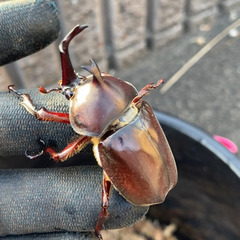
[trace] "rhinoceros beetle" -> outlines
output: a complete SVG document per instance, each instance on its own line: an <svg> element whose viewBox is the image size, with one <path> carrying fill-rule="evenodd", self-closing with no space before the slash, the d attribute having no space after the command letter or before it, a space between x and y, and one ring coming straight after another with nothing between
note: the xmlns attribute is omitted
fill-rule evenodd
<svg viewBox="0 0 240 240"><path fill-rule="evenodd" d="M19 93L13 86L9 86L9 90L21 96L21 104L33 115L39 120L65 123L70 124L79 137L69 144L65 149L58 153L53 148L46 146L43 151L36 155L26 155L30 158L35 158L44 153L48 153L56 161L64 161L71 156L78 152L89 143L93 143L93 149L94 155L98 163L103 169L102 198L102 208L95 229L96 236L100 239L102 239L100 231L107 216L107 210L109 203L109 195L111 184L126 200L135 205L150 205L160 203L164 200L167 194L177 182L177 173L175 161L165 136L158 122L150 105L142 99L144 95L148 94L150 90L157 88L162 82L162 79L155 84L149 84L143 88L139 93L132 84L105 73L101 73L96 63L91 59L91 66L81 66L92 75L86 77L79 75L73 69L69 55L68 48L69 44L73 38L87 27L86 25L77 25L72 31L68 33L59 46L62 68L62 79L59 83L59 87L49 90L42 87L38 89L43 93L48 93L52 91L57 91L63 94L70 102L69 113L51 112L44 108L37 110L28 94Z"/></svg>

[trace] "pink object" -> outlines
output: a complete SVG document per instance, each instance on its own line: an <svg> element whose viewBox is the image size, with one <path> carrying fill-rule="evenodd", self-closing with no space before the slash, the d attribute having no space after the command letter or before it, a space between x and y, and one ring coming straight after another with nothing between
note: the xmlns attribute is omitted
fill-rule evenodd
<svg viewBox="0 0 240 240"><path fill-rule="evenodd" d="M235 154L238 152L238 148L236 144L232 141L224 137L218 135L214 135L213 138L224 146L231 152Z"/></svg>

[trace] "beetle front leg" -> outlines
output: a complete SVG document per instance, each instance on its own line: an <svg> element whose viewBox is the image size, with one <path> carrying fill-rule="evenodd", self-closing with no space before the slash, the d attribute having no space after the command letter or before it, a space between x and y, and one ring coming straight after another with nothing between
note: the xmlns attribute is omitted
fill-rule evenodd
<svg viewBox="0 0 240 240"><path fill-rule="evenodd" d="M108 217L108 211L107 211L109 204L109 195L111 187L111 183L108 179L105 172L103 172L102 192L102 209L99 216L96 227L95 228L95 234L99 239L103 239L102 238L100 231L102 230L104 222L105 222Z"/></svg>
<svg viewBox="0 0 240 240"><path fill-rule="evenodd" d="M21 102L20 104L24 106L27 111L38 119L38 120L45 121L57 122L70 124L69 115L68 113L61 113L57 112L49 111L43 107L38 110L37 110L32 101L29 95L30 94L24 94L19 92L15 89L14 89L13 85L9 85L8 88L10 92L14 92L16 94L21 98Z"/></svg>
<svg viewBox="0 0 240 240"><path fill-rule="evenodd" d="M147 95L150 91L155 89L164 83L164 80L162 79L160 79L156 84L152 83L148 84L143 88L139 91L138 95L131 101L134 103L140 102L138 101L143 98L143 96Z"/></svg>

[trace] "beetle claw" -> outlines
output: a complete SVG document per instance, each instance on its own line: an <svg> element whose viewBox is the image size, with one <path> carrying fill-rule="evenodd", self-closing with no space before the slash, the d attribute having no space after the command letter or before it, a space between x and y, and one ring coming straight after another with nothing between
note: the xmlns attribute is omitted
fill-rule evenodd
<svg viewBox="0 0 240 240"><path fill-rule="evenodd" d="M27 149L25 152L25 156L30 159L33 160L31 159L35 159L44 154L44 150L42 150L38 153L34 155L29 154ZM40 143L41 147L45 148L46 145L44 141L42 140L41 139L39 145Z"/></svg>
<svg viewBox="0 0 240 240"><path fill-rule="evenodd" d="M16 86L14 85L9 85L8 87L9 93L12 92L18 95L19 96L23 95L14 88Z"/></svg>
<svg viewBox="0 0 240 240"><path fill-rule="evenodd" d="M99 232L95 232L96 237L100 240L103 240L102 236Z"/></svg>
<svg viewBox="0 0 240 240"><path fill-rule="evenodd" d="M28 154L27 149L25 152L25 156L30 159L32 160L37 158L42 155L43 155L44 151L45 150L43 150L37 154L33 155Z"/></svg>

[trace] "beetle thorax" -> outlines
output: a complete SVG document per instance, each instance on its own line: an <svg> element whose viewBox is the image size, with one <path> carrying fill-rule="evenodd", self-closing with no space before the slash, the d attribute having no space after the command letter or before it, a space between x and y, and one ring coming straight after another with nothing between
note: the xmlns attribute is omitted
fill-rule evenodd
<svg viewBox="0 0 240 240"><path fill-rule="evenodd" d="M70 121L73 128L78 134L89 136L98 136L102 135L112 122L116 119L123 113L124 113L131 103L133 98L136 96L137 92L135 88L130 84L126 82L116 78L109 76L103 76L103 83L102 85L94 83L94 78L89 78L81 84L75 87L73 97L70 101Z"/></svg>

